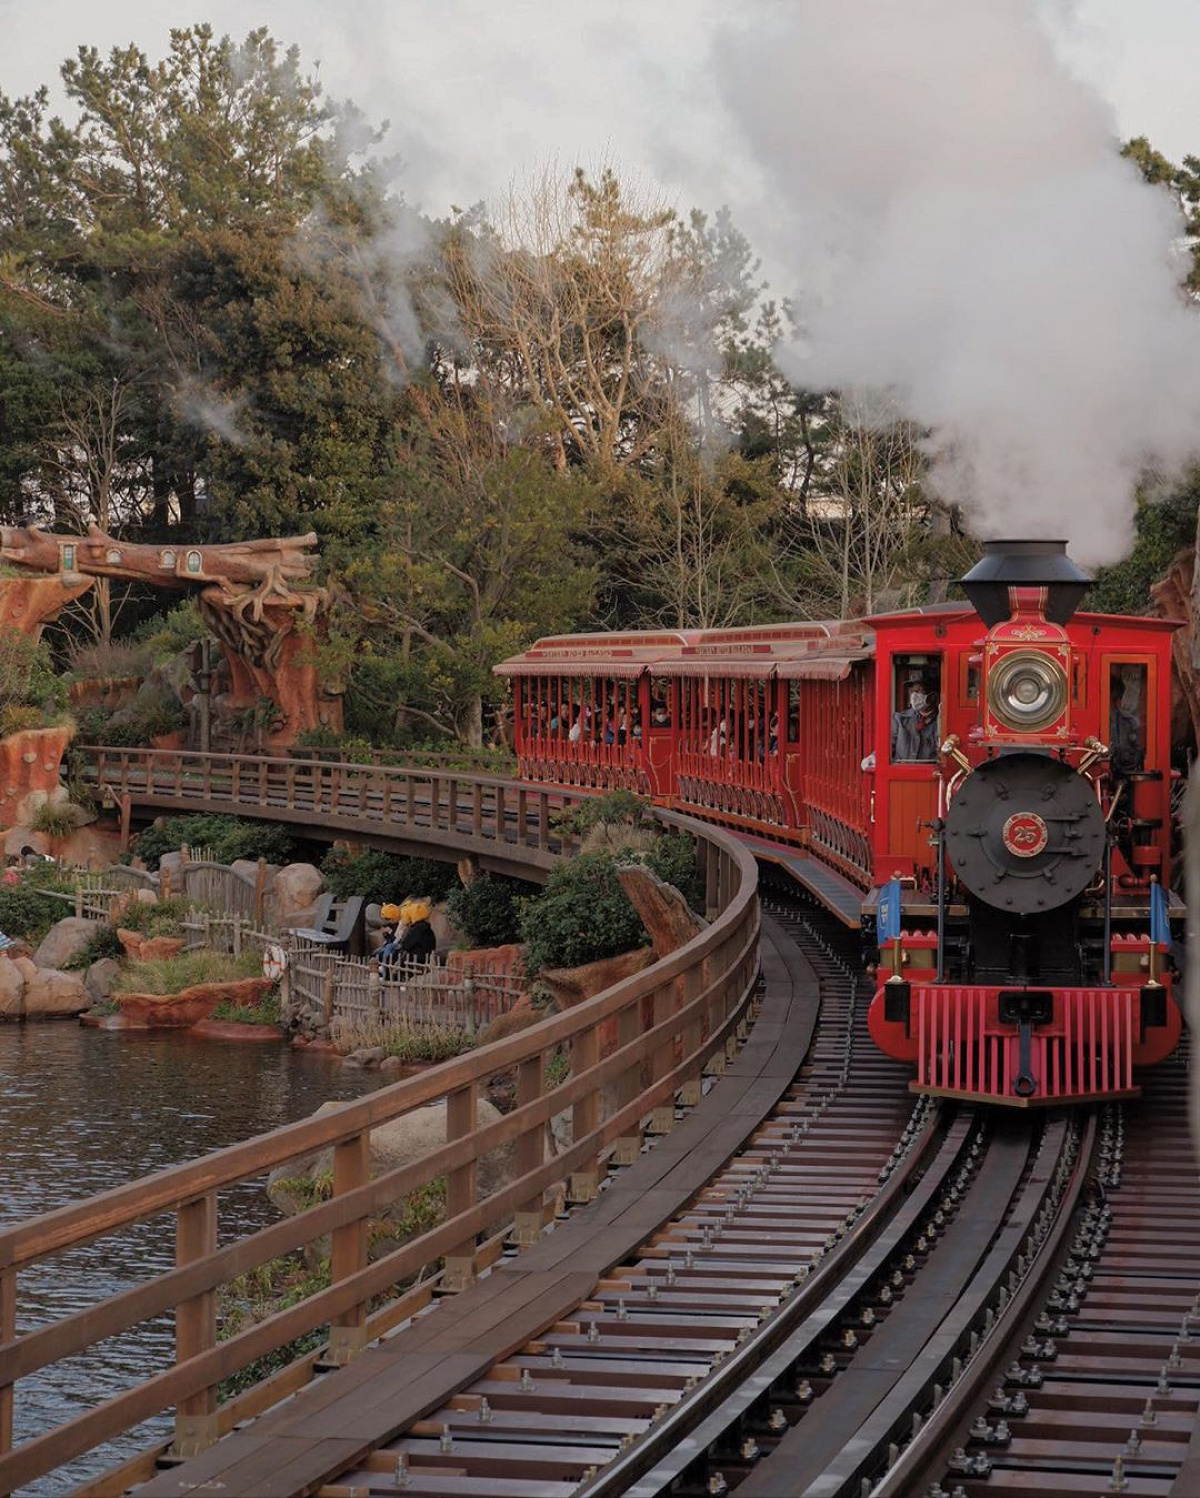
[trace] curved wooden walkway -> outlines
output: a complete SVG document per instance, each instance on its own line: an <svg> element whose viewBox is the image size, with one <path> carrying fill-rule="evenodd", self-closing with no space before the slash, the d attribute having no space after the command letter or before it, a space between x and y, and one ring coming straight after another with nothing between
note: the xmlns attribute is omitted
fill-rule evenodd
<svg viewBox="0 0 1200 1498"><path fill-rule="evenodd" d="M198 1478L212 1492L311 1492L309 1471L343 1471L395 1414L387 1390L421 1389L435 1402L455 1378L469 1379L478 1356L553 1320L607 1266L734 1148L792 1073L789 978L772 979L772 1017L757 1025L734 1084L674 1132L675 1103L700 1104L702 1072L721 1073L744 1032L760 963L757 870L748 852L723 831L671 817L693 835L711 924L678 952L567 1012L345 1106L0 1231L0 1494L34 1481L166 1408L176 1408L176 1450L201 1462L248 1461L252 1467L233 1478ZM480 777L303 762L121 751L92 757L92 778L130 817L133 808L205 807L354 832L361 827L424 851L471 852L492 867L547 868L572 848L551 826L550 813L565 798ZM176 1364L13 1449L12 1413L21 1380L168 1311L176 1316ZM109 1299L18 1335L21 1275L27 1267L163 1214L173 1214L177 1265ZM331 1284L307 1299L218 1342L215 1292L228 1281L329 1233L333 1243ZM248 1236L218 1237L221 1192L322 1147L334 1150L333 1198ZM350 1366L315 1385L306 1415L284 1413L214 1448L232 1425L297 1390L314 1361L218 1408L217 1385L252 1361L328 1324L330 1360ZM446 1105L446 1144L425 1159L372 1180L367 1152L371 1128L438 1100ZM380 1260L368 1260L368 1225L384 1203L444 1178L446 1219ZM590 1202L616 1164L629 1167L577 1221L543 1239L548 1193L565 1178L572 1201ZM499 1070L516 1076L516 1107L487 1125L477 1125L477 1099ZM514 1178L485 1198L479 1188L476 1160L504 1144L514 1147ZM373 1310L374 1300L440 1257L446 1273ZM547 1156L547 1122L566 1108L572 1113L572 1143L563 1154ZM459 1294L368 1355L365 1347L430 1305L435 1287ZM478 1281L499 1256L502 1240L484 1234L510 1221L522 1255ZM326 1421L359 1417L358 1434L299 1434L328 1406ZM94 1490L110 1493L150 1475L152 1453ZM546 1058L561 1048L570 1056L569 1077L555 1086L546 1076ZM151 1491L187 1491L191 1471L165 1474ZM641 1146L650 1131L668 1136L646 1155ZM286 1451L308 1467L280 1471ZM378 1404L375 1426L362 1412Z"/></svg>
<svg viewBox="0 0 1200 1498"><path fill-rule="evenodd" d="M751 1035L731 1067L678 1128L618 1176L595 1201L519 1257L500 1263L488 1276L374 1346L350 1366L328 1375L277 1410L180 1468L165 1471L137 1491L149 1498L162 1498L182 1492L239 1494L246 1498L277 1498L314 1492L350 1468L569 1313L643 1241L664 1225L745 1142L791 1083L808 1048L817 1014L816 979L792 948L785 960L776 927L766 922L762 939L763 1003Z"/></svg>

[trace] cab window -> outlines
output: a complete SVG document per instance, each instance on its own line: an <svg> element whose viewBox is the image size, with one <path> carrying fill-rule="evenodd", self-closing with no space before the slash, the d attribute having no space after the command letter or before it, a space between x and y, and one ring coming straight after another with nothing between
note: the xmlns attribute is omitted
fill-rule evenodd
<svg viewBox="0 0 1200 1498"><path fill-rule="evenodd" d="M1109 675L1109 737L1112 769L1118 776L1138 773L1144 768L1146 752L1146 707L1148 668L1144 663L1123 662L1111 664Z"/></svg>
<svg viewBox="0 0 1200 1498"><path fill-rule="evenodd" d="M892 687L891 758L893 764L936 762L940 742L939 723L941 695L941 662L939 656L926 654L908 654L893 657Z"/></svg>

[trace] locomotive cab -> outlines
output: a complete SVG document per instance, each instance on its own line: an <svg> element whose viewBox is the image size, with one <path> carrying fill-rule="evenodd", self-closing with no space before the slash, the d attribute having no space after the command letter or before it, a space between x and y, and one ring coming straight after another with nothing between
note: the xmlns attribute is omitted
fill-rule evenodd
<svg viewBox="0 0 1200 1498"><path fill-rule="evenodd" d="M997 542L963 583L973 610L933 625L943 676L952 688L943 703L937 759L921 772L890 762L880 788L891 835L877 871L880 886L899 879L898 913L880 946L878 989L868 1023L882 1049L917 1064L916 1090L1018 1104L1135 1094L1133 1067L1158 1061L1174 1047L1180 1030L1169 962L1170 926L1183 912L1162 886L1169 859L1168 675L1171 623L1158 619L1113 620L1075 614L1089 580L1066 557L1064 543ZM896 648L918 643L914 620L877 621L881 659L894 630Z"/></svg>

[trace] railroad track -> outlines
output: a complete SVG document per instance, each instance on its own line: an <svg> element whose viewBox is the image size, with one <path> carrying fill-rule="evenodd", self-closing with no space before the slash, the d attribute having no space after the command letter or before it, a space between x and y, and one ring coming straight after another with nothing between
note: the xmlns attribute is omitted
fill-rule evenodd
<svg viewBox="0 0 1200 1498"><path fill-rule="evenodd" d="M1200 1492L1200 1445L1195 1436L1200 1398L1200 1186L1188 1127L1186 1046L1147 1079L1141 1100L1107 1108L1099 1119L1091 1189L1048 1245L1052 1259L1015 1310L1014 1326L955 1390L874 1490L881 1498L927 1493L933 1498L1007 1494L1030 1498L1119 1493L1187 1498Z"/></svg>
<svg viewBox="0 0 1200 1498"><path fill-rule="evenodd" d="M401 1491L415 1498L605 1498L615 1494L766 1498L926 1498L1118 1492L1187 1495L1188 1448L1200 1393L1200 1202L1186 1121L1186 1064L1163 1067L1133 1107L1014 1114L912 1103L905 1071L874 1051L863 1024L856 959L820 913L766 897L775 949L817 978L821 1018L802 1066L736 1152L664 1222L646 1202L647 1236L568 1313L413 1419L320 1489L325 1498L372 1498ZM150 1489L172 1492L165 1473Z"/></svg>
<svg viewBox="0 0 1200 1498"><path fill-rule="evenodd" d="M818 1299L857 1263L867 1243L885 1232L918 1172L936 1150L937 1110L923 1100L914 1106L904 1069L875 1052L866 1034L855 956L825 917L790 900L772 904L763 906L815 971L821 994L820 1023L805 1063L770 1114L684 1209L658 1228L571 1313L323 1490L331 1498L339 1494L492 1495L496 1498L561 1498L579 1491L609 1491L608 1473L624 1484L628 1459L645 1468L664 1441L675 1443L706 1414L705 1390L800 1299ZM818 1362L840 1360L847 1347L847 1333L836 1316ZM788 1407L798 1415L812 1394L797 1386ZM909 1271L888 1267L888 1281ZM896 1291L880 1286L885 1302Z"/></svg>

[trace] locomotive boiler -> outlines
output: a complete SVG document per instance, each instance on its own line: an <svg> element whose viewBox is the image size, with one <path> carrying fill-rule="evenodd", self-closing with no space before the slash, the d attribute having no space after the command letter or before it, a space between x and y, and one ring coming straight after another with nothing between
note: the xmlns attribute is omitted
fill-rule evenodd
<svg viewBox="0 0 1200 1498"><path fill-rule="evenodd" d="M1170 649L1175 623L1164 619L1090 614L1080 608L1090 582L1056 541L995 541L961 584L967 600L854 620L789 623L736 630L566 636L547 639L497 669L513 679L517 758L525 779L588 789L631 788L690 815L720 822L745 838L758 857L784 869L861 934L877 986L867 1014L870 1034L883 1051L914 1066L916 1090L1019 1106L1137 1093L1136 1071L1167 1056L1181 1033L1169 950L1184 913L1171 891Z"/></svg>

